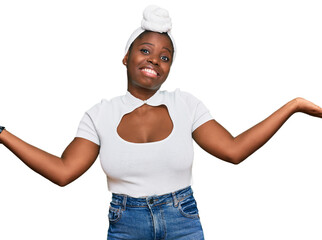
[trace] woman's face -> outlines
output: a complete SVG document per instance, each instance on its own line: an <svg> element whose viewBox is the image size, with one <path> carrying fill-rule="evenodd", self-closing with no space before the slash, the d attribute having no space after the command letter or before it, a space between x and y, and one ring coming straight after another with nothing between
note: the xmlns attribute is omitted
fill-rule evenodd
<svg viewBox="0 0 322 240"><path fill-rule="evenodd" d="M123 60L123 64L127 66L128 85L128 89L131 93L131 90L150 90L154 91L158 90L165 81L169 73L172 62L173 52L173 46L171 41L167 34L163 34L152 32L144 32L133 42L132 46L126 55Z"/></svg>

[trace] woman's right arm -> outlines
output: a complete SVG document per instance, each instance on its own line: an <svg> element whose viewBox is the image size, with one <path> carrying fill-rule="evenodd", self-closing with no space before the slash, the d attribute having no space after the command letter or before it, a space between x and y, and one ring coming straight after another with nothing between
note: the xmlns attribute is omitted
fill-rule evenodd
<svg viewBox="0 0 322 240"><path fill-rule="evenodd" d="M91 141L81 138L75 138L68 146L60 157L55 156L33 146L27 143L5 130L0 135L0 142L5 146L29 167L49 180L60 186L65 186L73 181L86 172L95 161L99 153L99 146Z"/></svg>

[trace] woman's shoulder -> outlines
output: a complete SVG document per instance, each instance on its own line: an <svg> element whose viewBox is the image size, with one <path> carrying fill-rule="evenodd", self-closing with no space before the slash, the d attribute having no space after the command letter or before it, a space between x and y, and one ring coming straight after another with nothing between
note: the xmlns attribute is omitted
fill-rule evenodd
<svg viewBox="0 0 322 240"><path fill-rule="evenodd" d="M121 104L122 98L122 96L117 96L110 99L105 98L101 99L101 101L92 106L87 112L87 113L94 114L98 114L100 112L105 111L113 107L113 106Z"/></svg>
<svg viewBox="0 0 322 240"><path fill-rule="evenodd" d="M170 91L164 90L159 92L166 96L171 97L184 98L188 99L189 98L195 98L194 95L189 92L188 92L184 90L179 89L181 88L176 88L176 89L172 91Z"/></svg>
<svg viewBox="0 0 322 240"><path fill-rule="evenodd" d="M182 101L187 104L189 105L197 103L201 101L191 93L187 91L183 90L179 89L181 88L177 88L173 91L162 91L163 94L170 98L173 98L178 101Z"/></svg>

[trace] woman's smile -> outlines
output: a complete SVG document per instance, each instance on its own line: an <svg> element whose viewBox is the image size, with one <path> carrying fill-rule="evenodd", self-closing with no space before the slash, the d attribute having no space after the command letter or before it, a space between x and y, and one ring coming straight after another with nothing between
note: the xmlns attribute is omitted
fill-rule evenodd
<svg viewBox="0 0 322 240"><path fill-rule="evenodd" d="M140 69L143 74L144 75L148 77L150 77L155 78L159 76L158 72L151 68L143 67L145 68L142 68Z"/></svg>

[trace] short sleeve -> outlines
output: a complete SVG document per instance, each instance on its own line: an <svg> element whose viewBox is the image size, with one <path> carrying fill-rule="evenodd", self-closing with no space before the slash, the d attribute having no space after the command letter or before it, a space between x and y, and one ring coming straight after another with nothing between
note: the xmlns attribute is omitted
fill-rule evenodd
<svg viewBox="0 0 322 240"><path fill-rule="evenodd" d="M184 100L188 107L188 109L191 115L191 119L192 123L191 130L192 132L198 128L200 126L208 121L213 119L213 118L207 107L203 104L204 103L191 94L183 91L182 90L181 94L184 99Z"/></svg>
<svg viewBox="0 0 322 240"><path fill-rule="evenodd" d="M208 121L213 119L209 111L204 104L200 101L199 102L197 105L195 113L193 120L192 128L192 132L200 126Z"/></svg>
<svg viewBox="0 0 322 240"><path fill-rule="evenodd" d="M96 128L94 118L95 120L95 113L94 108L87 112L86 112L80 122L76 135L76 137L84 138L93 142L97 144L98 145L100 145L100 139Z"/></svg>

